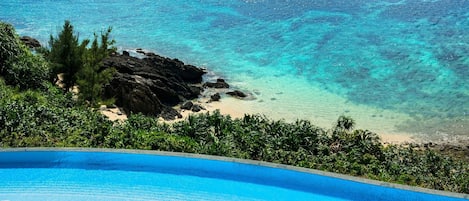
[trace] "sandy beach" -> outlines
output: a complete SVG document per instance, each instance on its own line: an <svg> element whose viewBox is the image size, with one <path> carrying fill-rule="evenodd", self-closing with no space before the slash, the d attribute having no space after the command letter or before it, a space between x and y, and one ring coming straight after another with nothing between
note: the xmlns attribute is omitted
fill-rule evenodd
<svg viewBox="0 0 469 201"><path fill-rule="evenodd" d="M242 118L246 114L265 114L253 111L255 110L249 109L255 107L253 104L256 103L251 100L242 100L227 96L218 101L209 102L209 99L206 97L202 97L196 100L193 100L193 103L201 106L206 109L199 112L200 113L213 112L217 110L222 114L231 116L233 118ZM377 132L377 133L385 144L397 144L408 143L417 141L412 135L403 133L381 133ZM126 115L121 108L106 108L104 107L100 109L101 113L108 117L112 121L124 121L127 119L127 115ZM180 112L183 117L172 121L165 121L165 122L169 123L184 120L190 115L198 114L189 110L181 110L178 106L174 107ZM273 120L279 120L283 119L287 122L291 122L297 119L287 119L279 117L272 117L265 115ZM317 125L319 126L326 129L330 128L331 126ZM160 121L164 121L162 118L160 118ZM332 126L334 122L330 122ZM314 122L313 120L313 124L318 125Z"/></svg>

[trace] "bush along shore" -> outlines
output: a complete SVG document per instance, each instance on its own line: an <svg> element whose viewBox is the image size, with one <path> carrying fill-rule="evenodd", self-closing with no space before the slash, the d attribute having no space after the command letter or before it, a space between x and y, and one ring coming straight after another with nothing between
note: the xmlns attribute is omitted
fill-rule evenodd
<svg viewBox="0 0 469 201"><path fill-rule="evenodd" d="M330 129L324 129L313 125L308 121L301 120L291 123L283 121L273 121L262 115L246 115L242 118L233 119L216 111L211 113L200 113L170 124L159 121L154 117L132 112L128 119L122 122L110 121L93 107L93 103L101 101L102 96L90 98L90 94L106 93L120 86L107 89L101 87L113 81L109 75L118 71L120 67L116 65L116 69L105 71L100 67L104 63L98 60L109 54L108 31L101 35L101 39L82 46L72 34L63 34L51 39L52 43L72 38L71 43L80 48L71 52L82 58L73 60L72 65L82 63L83 70L67 70L59 58L51 55L59 55L50 50L37 50L34 54L21 41L10 24L0 23L0 147L91 147L157 150L206 154L266 161L322 170L384 181L462 193L469 193L469 162L462 157L455 157L449 152L440 152L429 146L399 145L383 145L377 134L366 130L354 129L354 120L344 116L339 117L334 127ZM54 77L54 73L70 73L66 87L59 88ZM77 97L70 91L74 85L90 88ZM148 74L135 74L117 75L143 81L142 77L151 78ZM171 101L159 101L163 104L177 102L181 96L175 96ZM147 62L165 62L155 57ZM188 85L187 91L192 92L198 90ZM127 97L129 101L140 97ZM64 30L72 25L65 23ZM147 88L141 90L148 94ZM61 48L59 42L55 48ZM172 59L178 65L185 66ZM198 82L196 78L190 82ZM123 104L130 104L121 100Z"/></svg>

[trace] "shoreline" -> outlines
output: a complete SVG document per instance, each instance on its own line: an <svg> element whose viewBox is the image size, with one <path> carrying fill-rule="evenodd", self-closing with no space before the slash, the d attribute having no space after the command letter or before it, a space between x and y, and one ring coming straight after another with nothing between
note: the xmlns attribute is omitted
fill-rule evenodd
<svg viewBox="0 0 469 201"><path fill-rule="evenodd" d="M204 87L197 98L189 100L205 109L199 112L212 112L218 109L221 114L230 116L234 118L242 118L246 114L257 114L264 115L271 120L283 120L287 122L292 122L298 119L307 120L314 125L327 130L333 127L338 117L342 115L349 116L356 121L356 129L364 129L378 134L383 144L400 144L417 143L421 144L430 142L449 143L457 143L464 136L457 136L450 138L443 136L432 136L428 134L420 134L416 126L416 132L399 131L399 126L406 122L412 121L413 117L407 114L391 110L382 109L361 104L355 104L340 96L327 91L318 86L292 75L274 76L268 74L264 77L258 79L248 75L244 75L233 78L228 77L228 82L234 86L220 89ZM117 108L105 108L100 111L111 120L123 121L127 118L122 109ZM196 112L181 109L180 104L171 108L180 113L182 117L175 120L159 120L168 123L185 119L191 114L196 114ZM124 51L132 57L139 56L143 58L148 54L155 55L154 53L139 49L134 50L126 49ZM207 70L200 84L210 82L218 79L217 73ZM229 96L226 91L240 90L249 96L245 98L237 98ZM216 93L220 93L222 98L218 101L210 101L210 96ZM465 136L462 140L469 140Z"/></svg>
<svg viewBox="0 0 469 201"><path fill-rule="evenodd" d="M210 112L211 113L217 110L223 115L228 115L233 118L243 118L245 114L256 114L265 115L261 113L251 113L243 109L237 109L240 108L245 108L246 104L245 102L250 100L242 100L227 96L218 101L208 102L209 98L205 97L201 97L191 101L203 107L205 109L199 112L195 112L188 110L181 110L177 105L175 109L179 111L182 117L174 120L164 120L160 117L158 121L169 123L186 120L190 115L194 115L202 113ZM412 135L408 134L403 134L391 133L389 134L376 132L381 139L383 144L396 144L417 143L418 141ZM103 107L105 108L100 108L100 112L107 117L109 120L122 122L126 120L127 116L121 108L107 108ZM291 120L282 118L273 118L266 115L270 120L285 120L287 123L295 120ZM312 124L318 126L316 123L312 121ZM320 126L318 127L325 129L330 129ZM331 126L332 124L335 122L331 122Z"/></svg>
<svg viewBox="0 0 469 201"><path fill-rule="evenodd" d="M198 103L205 107L207 112L212 112L216 110L219 110L221 114L230 116L233 118L242 118L246 114L259 114L264 115L266 114L260 113L251 113L247 111L240 109L234 109L237 108L245 108L245 102L250 100L241 100L231 97L225 97L220 100L222 101L213 102L209 103L199 102ZM380 136L382 143L387 144L396 144L413 143L418 142L409 134L398 134L394 133L390 134L380 133L376 133ZM266 115L271 120L284 120L287 122L291 122L297 120L281 118L277 118ZM185 111L180 113L183 114L183 119L187 118L188 115L193 114L197 114L190 111ZM308 120L314 125L318 126L324 129L329 129L331 128L320 126L315 121ZM335 122L330 122L331 126Z"/></svg>

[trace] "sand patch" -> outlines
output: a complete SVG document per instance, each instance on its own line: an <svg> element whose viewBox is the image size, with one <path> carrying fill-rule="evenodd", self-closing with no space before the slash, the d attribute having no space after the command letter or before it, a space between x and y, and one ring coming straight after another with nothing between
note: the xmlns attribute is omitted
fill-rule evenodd
<svg viewBox="0 0 469 201"><path fill-rule="evenodd" d="M127 115L124 112L122 108L117 108L119 107L113 108L108 108L104 105L102 105L99 110L101 114L102 114L108 118L109 120L113 121L117 121L122 122L126 120L127 119Z"/></svg>

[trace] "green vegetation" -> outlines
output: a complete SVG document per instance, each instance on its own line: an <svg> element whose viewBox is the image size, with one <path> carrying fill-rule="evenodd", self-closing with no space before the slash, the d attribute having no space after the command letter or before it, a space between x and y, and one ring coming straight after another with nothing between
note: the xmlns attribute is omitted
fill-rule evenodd
<svg viewBox="0 0 469 201"><path fill-rule="evenodd" d="M125 123L112 122L96 111L87 107L72 99L70 93L63 94L61 90L52 85L48 85L43 93L35 90L20 91L0 82L0 147L91 147L137 149L173 151L216 155L266 161L322 170L386 181L457 192L469 193L469 163L439 154L429 149L419 149L408 146L399 146L395 145L384 147L376 134L365 130L351 130L344 121L351 122L350 118L340 117L336 127L330 130L319 128L307 121L299 120L293 123L281 121L273 121L259 115L248 115L240 119L233 119L217 112L190 116L187 120L171 124L160 123L154 118L141 115L132 115Z"/></svg>
<svg viewBox="0 0 469 201"><path fill-rule="evenodd" d="M50 36L49 46L51 47L50 51L44 51L53 67L52 77L57 77L58 74L62 74L62 80L63 86L66 91L70 91L74 86L78 86L79 92L79 98L84 101L88 101L90 105L95 106L100 100L103 85L109 82L114 72L114 69L101 69L101 62L112 53L116 51L116 48L112 46L116 41L110 39L110 34L112 29L108 28L106 32L101 34L99 43L98 39L98 35L94 33L94 39L89 47L90 40L86 39L79 43L79 38L74 31L73 27L69 21L64 21L63 30L59 33L57 37ZM55 84L57 78L52 80Z"/></svg>
<svg viewBox="0 0 469 201"><path fill-rule="evenodd" d="M112 28L109 28L105 34L101 34L101 43L98 42L98 37L96 34L90 48L85 51L83 56L84 60L84 65L82 66L82 70L78 72L77 77L77 83L79 87L79 96L82 100L89 101L90 105L95 106L100 99L103 89L103 85L109 82L116 69L101 69L103 60L116 50L112 45L116 42L113 40L109 41L109 36L111 32Z"/></svg>
<svg viewBox="0 0 469 201"><path fill-rule="evenodd" d="M74 33L73 28L69 21L65 21L62 31L55 38L51 35L50 44L50 50L46 49L41 49L36 53L32 53L20 40L13 27L9 24L0 22L0 75L8 85L16 86L22 90L45 88L48 82L57 83L57 74L62 74L62 79L63 87L67 93L75 86L79 86L79 100L86 101L94 107L101 99L102 90L103 85L110 81L115 70L113 69L101 69L101 62L108 56L116 50L112 45L116 42L110 39L111 28L101 34L99 41L97 33L89 48L90 40L86 39L79 43L78 35Z"/></svg>
<svg viewBox="0 0 469 201"><path fill-rule="evenodd" d="M73 99L70 92L64 92L56 86L47 82L42 82L40 90L34 87L22 87L14 82L7 82L6 72L20 61L23 55L26 60L40 56L31 53L16 40L17 36L13 34L11 38L4 38L5 33L9 34L11 30L3 28L9 26L0 23L1 27L0 62L2 70L0 81L0 147L93 147L158 150L208 154L273 162L346 174L385 181L469 194L469 162L456 160L450 156L441 155L429 149L400 145L383 146L375 133L365 130L354 129L354 122L350 117L340 116L334 128L327 130L314 126L308 121L301 120L291 123L283 121L273 121L261 115L246 115L242 118L236 119L222 115L218 112L190 116L187 120L171 124L162 123L153 118L137 114L131 116L125 122L112 122L95 110L89 107L81 101ZM90 59L90 54L106 56L107 39L101 38L101 46L95 39L82 62L95 65L90 69L97 69L100 60ZM46 60L38 59L33 65L48 66ZM18 84L26 78L17 76ZM77 75L78 84L81 77Z"/></svg>
<svg viewBox="0 0 469 201"><path fill-rule="evenodd" d="M49 44L51 49L47 55L50 62L51 61L53 72L52 76L62 73L62 79L63 87L69 92L76 84L77 77L77 73L83 68L84 64L84 56L89 40L83 40L80 45L78 36L74 32L73 27L70 23L70 21L65 21L63 26L63 30L54 38L51 34Z"/></svg>
<svg viewBox="0 0 469 201"><path fill-rule="evenodd" d="M0 22L0 76L3 76L7 84L19 87L21 89L27 89L32 88L37 89L42 87L49 77L50 73L49 65L45 61L40 55L34 55L19 39L18 35L17 35L13 26Z"/></svg>

